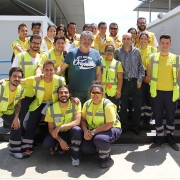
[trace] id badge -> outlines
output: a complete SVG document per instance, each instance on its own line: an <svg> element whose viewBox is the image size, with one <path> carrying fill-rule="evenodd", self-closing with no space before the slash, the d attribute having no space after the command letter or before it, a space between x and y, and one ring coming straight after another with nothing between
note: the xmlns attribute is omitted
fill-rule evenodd
<svg viewBox="0 0 180 180"><path fill-rule="evenodd" d="M112 85L108 83L107 85L106 83L106 87L109 89L113 88L112 87Z"/></svg>

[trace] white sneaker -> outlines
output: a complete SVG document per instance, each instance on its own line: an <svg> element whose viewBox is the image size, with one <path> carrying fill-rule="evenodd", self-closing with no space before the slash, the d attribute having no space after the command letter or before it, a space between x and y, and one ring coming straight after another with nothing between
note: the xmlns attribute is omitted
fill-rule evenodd
<svg viewBox="0 0 180 180"><path fill-rule="evenodd" d="M78 166L80 164L80 160L78 159L76 159L76 160L72 158L72 165L74 166Z"/></svg>
<svg viewBox="0 0 180 180"><path fill-rule="evenodd" d="M10 155L13 156L18 159L22 159L23 158L23 154L21 153L15 153L9 152Z"/></svg>

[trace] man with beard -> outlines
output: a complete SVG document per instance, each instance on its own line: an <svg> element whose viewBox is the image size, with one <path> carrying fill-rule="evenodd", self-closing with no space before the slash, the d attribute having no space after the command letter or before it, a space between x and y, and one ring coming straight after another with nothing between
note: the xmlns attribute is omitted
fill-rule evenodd
<svg viewBox="0 0 180 180"><path fill-rule="evenodd" d="M118 34L119 29L118 28L118 24L114 22L109 25L109 29L110 37L112 37L114 41L114 44L116 49L122 46L122 42L120 36Z"/></svg>
<svg viewBox="0 0 180 180"><path fill-rule="evenodd" d="M71 151L72 165L74 166L78 166L80 162L79 159L79 147L81 143L82 139L82 131L80 127L79 127L81 116L81 104L76 105L71 103L70 99L70 95L68 87L65 85L63 85L59 87L57 91L58 95L58 102L54 103L53 105L49 107L44 121L48 122L49 135L45 139L43 144L45 148L50 149L50 153L53 154L57 154L58 152L62 154L62 150L64 151L68 151L69 147L67 143L71 143Z"/></svg>
<svg viewBox="0 0 180 180"><path fill-rule="evenodd" d="M91 85L94 80L101 80L101 59L99 53L95 50L91 48L91 46L93 42L94 36L92 32L88 31L84 31L81 33L80 42L80 47L72 49L72 50L68 52L63 63L60 67L57 73L61 74L65 69L69 67L70 74L69 77L69 86L70 92L73 97L75 97L79 98L82 104L89 99L89 92L88 92Z"/></svg>
<svg viewBox="0 0 180 180"><path fill-rule="evenodd" d="M27 78L36 74L37 77L40 77L42 72L40 70L36 72L37 67L41 59L41 55L37 52L39 52L42 39L41 38L39 35L35 34L30 37L30 46L28 50L20 53L16 56L13 62L12 67L19 67L23 70L24 74L24 77ZM33 87L28 87L27 89L26 85L22 85L25 89L25 97L22 101L22 107L19 116L20 122L21 124L22 134L23 136L25 129L24 131L23 122L25 117L27 112L28 112L29 106L34 99Z"/></svg>
<svg viewBox="0 0 180 180"><path fill-rule="evenodd" d="M24 95L23 96L24 90L23 88L20 84L20 80L23 76L23 72L20 68L16 67L12 67L9 73L9 81L6 81L5 84L1 85L0 88L0 108L1 106L0 113L0 117L2 118L6 125L10 126L11 128L9 143L9 147L10 155L14 156L14 157L19 159L24 157L23 156L21 150L21 134L20 123L18 118L20 109L21 109L21 100ZM2 79L0 83L4 82L2 81Z"/></svg>
<svg viewBox="0 0 180 180"><path fill-rule="evenodd" d="M140 46L139 39L139 35L142 33L146 33L144 32L148 33L149 39L149 44L147 45L151 46L158 47L158 43L154 33L150 32L146 30L146 18L142 17L141 17L139 18L138 18L137 22L137 26L139 30L137 35L135 39L136 45L136 47L140 48L138 47Z"/></svg>

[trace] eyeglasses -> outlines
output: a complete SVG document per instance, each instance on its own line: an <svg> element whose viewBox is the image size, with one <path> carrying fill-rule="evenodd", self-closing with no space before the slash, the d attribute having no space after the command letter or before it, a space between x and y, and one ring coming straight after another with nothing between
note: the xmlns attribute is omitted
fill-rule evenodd
<svg viewBox="0 0 180 180"><path fill-rule="evenodd" d="M60 29L57 31L61 31L65 32L65 30L64 29Z"/></svg>
<svg viewBox="0 0 180 180"><path fill-rule="evenodd" d="M34 45L36 45L40 46L41 44L41 42L30 42Z"/></svg>
<svg viewBox="0 0 180 180"><path fill-rule="evenodd" d="M101 94L101 92L91 92L91 96L97 95L98 96L102 95Z"/></svg>
<svg viewBox="0 0 180 180"><path fill-rule="evenodd" d="M114 52L114 49L109 50L111 49L106 49L105 52Z"/></svg>
<svg viewBox="0 0 180 180"><path fill-rule="evenodd" d="M138 24L143 25L147 24L143 22L138 22Z"/></svg>
<svg viewBox="0 0 180 180"><path fill-rule="evenodd" d="M110 28L110 30L118 30L118 28Z"/></svg>

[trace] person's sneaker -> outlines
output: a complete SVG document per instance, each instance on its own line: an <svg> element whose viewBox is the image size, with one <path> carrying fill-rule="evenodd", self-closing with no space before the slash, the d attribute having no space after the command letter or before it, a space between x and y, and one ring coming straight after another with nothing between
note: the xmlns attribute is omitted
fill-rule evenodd
<svg viewBox="0 0 180 180"><path fill-rule="evenodd" d="M23 152L23 156L26 157L24 156L29 156L34 152L30 150L27 150Z"/></svg>
<svg viewBox="0 0 180 180"><path fill-rule="evenodd" d="M105 168L109 167L110 163L110 159L106 160L101 160L100 163L100 168Z"/></svg>
<svg viewBox="0 0 180 180"><path fill-rule="evenodd" d="M78 159L76 159L76 160L72 158L72 165L74 166L78 166L80 164L80 160Z"/></svg>
<svg viewBox="0 0 180 180"><path fill-rule="evenodd" d="M174 151L179 151L179 147L174 141L172 142L167 143L169 144L170 147L171 145L172 149L176 150Z"/></svg>
<svg viewBox="0 0 180 180"><path fill-rule="evenodd" d="M18 159L22 159L23 158L23 154L21 153L15 153L9 152L10 155L13 156Z"/></svg>
<svg viewBox="0 0 180 180"><path fill-rule="evenodd" d="M149 149L151 149L161 146L162 146L164 145L160 142L156 141L152 143L149 147Z"/></svg>

